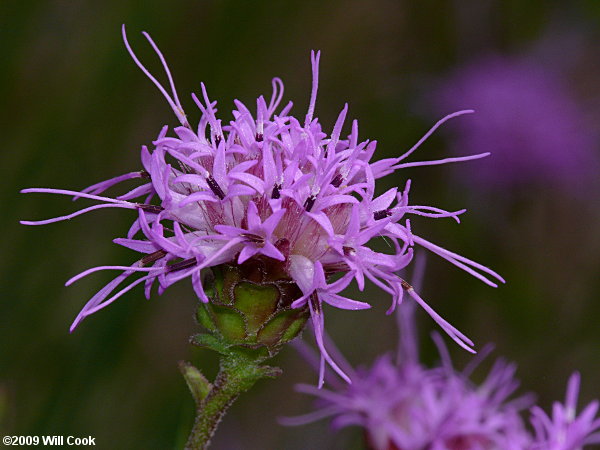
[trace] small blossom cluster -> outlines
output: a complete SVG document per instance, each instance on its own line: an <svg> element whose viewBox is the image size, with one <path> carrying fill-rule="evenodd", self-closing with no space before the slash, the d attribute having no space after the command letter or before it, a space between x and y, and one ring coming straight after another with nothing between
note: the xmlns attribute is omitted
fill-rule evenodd
<svg viewBox="0 0 600 450"><path fill-rule="evenodd" d="M494 55L473 62L461 68L440 83L431 102L436 112L448 110L465 103L477 111L477 115L471 120L457 124L456 133L452 140L452 150L459 152L484 148L492 153L492 157L478 165L475 171L463 166L461 180L479 189L504 192L508 188L519 188L541 183L570 191L585 190L595 178L599 165L597 151L597 135L585 109L572 93L563 75L542 64L534 62L534 58L507 57Z"/></svg>
<svg viewBox="0 0 600 450"><path fill-rule="evenodd" d="M143 169L107 180L80 191L38 188L22 191L62 194L101 202L66 216L40 221L23 221L31 225L51 223L101 208L121 208L135 210L138 214L126 237L114 239L115 243L141 253L142 257L130 266L102 266L89 269L69 280L67 285L98 270L117 270L122 272L91 298L74 321L72 330L86 317L109 305L137 285L144 284L147 298L156 283L160 294L177 281L190 278L199 300L209 302L201 275L203 270L226 263L243 263L253 258L269 258L280 261L285 273L299 286L303 295L292 303L293 308L308 307L323 360L328 362L341 377L351 381L327 353L323 340L323 302L341 309L357 310L369 308L369 304L342 297L339 293L354 281L362 291L367 279L391 295L393 311L406 290L458 344L472 352L472 342L433 311L397 273L410 263L415 245L423 246L493 287L503 278L488 268L438 246L412 232L409 215L460 220L457 216L465 210L450 212L435 207L409 204L410 179L402 189L393 188L380 195L376 195L376 180L407 167L479 159L488 153L424 162L404 162L443 121L471 111L460 111L441 120L412 148L399 157L372 161L377 141L359 140L357 120L352 121L350 133L345 137L342 132L348 113L347 104L341 111L330 134L325 133L315 116L320 52L311 54L313 82L308 111L302 121L291 115L292 102L280 108L284 84L276 77L272 83L273 91L269 101L262 96L257 99L255 112L236 100L232 120L224 122L217 117L216 102L210 100L205 85L201 84L201 97L191 96L202 114L198 126L192 127L178 97L171 74L160 51L150 37L144 34L164 65L170 88L166 88L148 72L131 49L123 28L125 44L134 61L164 95L180 123L171 133L166 125L149 147L143 146L140 154ZM112 198L100 194L118 183L138 178L142 183L125 194ZM366 245L375 238L385 238L390 245L390 253L375 252ZM335 282L328 281L332 274L342 274Z"/></svg>
<svg viewBox="0 0 600 450"><path fill-rule="evenodd" d="M531 423L535 431L535 438L528 450L575 450L590 444L600 444L600 419L597 415L600 403L596 400L587 405L581 413L577 414L577 403L580 385L580 374L576 372L571 375L568 384L564 403L554 402L551 415L547 415L538 405L531 408Z"/></svg>
<svg viewBox="0 0 600 450"><path fill-rule="evenodd" d="M574 373L569 379L565 403L555 403L550 417L538 406L531 407L533 398L531 394L512 397L520 383L515 379L515 366L500 359L496 361L484 381L478 385L470 381L470 375L492 348L487 346L462 372L454 369L448 352L438 334L433 336L443 361L439 367L427 368L418 362L415 336L405 336L414 330L405 318L403 324L401 359L395 363L388 354L378 358L370 369L357 370L345 369L351 374L352 385L337 384L337 390L319 389L309 385L297 385L298 391L315 396L318 409L305 415L281 419L283 425L298 426L329 417L333 428L338 429L348 426L359 426L365 430L370 448L377 450L426 450L580 450L584 445L600 443L600 419L597 415L599 402L591 402L579 415L576 410L580 379L579 373ZM522 418L523 411L530 406L530 423L535 433L530 432ZM401 305L400 310L405 315L409 305Z"/></svg>

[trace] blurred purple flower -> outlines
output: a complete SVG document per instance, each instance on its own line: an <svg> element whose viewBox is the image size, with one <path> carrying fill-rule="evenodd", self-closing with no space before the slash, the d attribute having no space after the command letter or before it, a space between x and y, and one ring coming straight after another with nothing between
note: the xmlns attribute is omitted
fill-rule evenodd
<svg viewBox="0 0 600 450"><path fill-rule="evenodd" d="M125 238L118 238L113 242L145 255L130 266L100 266L85 271L69 280L68 284L99 270L117 270L122 272L88 301L73 323L71 331L86 317L107 306L138 284L144 283L147 298L156 281L160 293L177 281L190 277L196 293L203 302L209 302L201 278L201 270L229 262L242 262L259 255L281 261L282 267L304 293L294 307L309 307L321 354L344 379L349 379L329 357L322 340L324 322L322 302L344 309L362 309L371 306L338 295L354 278L363 290L365 277L393 296L391 311L401 301L404 290L420 303L454 340L469 351L473 351L471 341L439 316L395 273L410 264L415 244L423 246L492 286L497 286L488 276L503 281L495 272L477 263L442 248L412 233L408 214L437 218L449 217L459 221L458 215L465 210L450 212L434 207L408 205L409 181L401 192L394 188L376 198L375 180L405 167L478 159L488 153L424 162L403 162L434 130L447 120L471 111L461 111L443 118L413 147L401 156L371 162L377 141L359 141L357 120L352 121L351 134L346 139L341 136L348 109L347 105L342 109L330 135L325 134L314 114L318 86L319 52L311 54L313 81L308 112L302 122L290 115L291 102L279 110L284 85L278 77L272 80L273 92L269 102L262 96L257 99L255 115L237 99L232 121L225 125L216 115L216 102L209 100L205 86L201 83L202 99L191 95L202 114L197 129L192 129L177 94L172 76L161 53L148 35L144 34L162 62L170 85L170 93L151 75L131 50L123 27L125 45L135 62L164 95L181 125L169 136L167 125L162 129L150 150L144 145L140 153L144 170L129 173L91 186L81 192L44 188L24 189L25 193L37 192L69 195L96 200L101 203L62 217L46 220L21 222L33 226L67 219L95 209L116 208L136 210L138 215ZM99 195L116 184L133 178L143 180L141 185L115 198ZM369 249L365 244L377 237L387 237L392 253L384 254ZM330 284L326 281L329 275L342 272L342 279ZM143 275L118 290L123 282L140 271Z"/></svg>
<svg viewBox="0 0 600 450"><path fill-rule="evenodd" d="M455 370L445 347L438 335L434 337L443 361L442 366L429 369L418 363L417 343L412 322L412 304L403 304L398 308L404 316L401 320L402 344L398 362L394 363L389 355L380 356L370 369L357 370L345 369L352 374L352 385L337 384L337 390L318 389L308 385L297 385L299 391L317 397L317 410L306 415L281 419L281 424L297 426L331 416L334 429L355 425L364 428L370 448L378 450L484 450L495 449L502 450L525 449L530 441L519 412L532 403L531 396L511 397L520 383L514 378L515 366L500 360L496 362L483 383L477 387L468 377L492 348L487 346L461 373Z"/></svg>
<svg viewBox="0 0 600 450"><path fill-rule="evenodd" d="M586 406L578 417L577 412L577 401L580 384L580 376L577 372L572 374L569 380L564 404L558 402L554 403L551 418L540 408L536 406L531 409L531 422L535 430L535 441L530 450L577 450L588 444L600 444L600 419L597 415L599 404L597 400Z"/></svg>
<svg viewBox="0 0 600 450"><path fill-rule="evenodd" d="M598 167L597 141L584 112L571 93L563 76L533 62L522 59L497 56L490 56L459 69L444 81L434 94L431 101L436 112L451 110L458 105L467 105L475 110L476 114L458 124L451 146L456 152L471 151L488 151L493 155L475 167L463 167L463 181L473 183L477 189L496 190L538 184L572 190L585 189L587 183L592 180Z"/></svg>
<svg viewBox="0 0 600 450"><path fill-rule="evenodd" d="M461 371L454 370L449 353L439 335L433 336L442 360L441 366L427 368L419 362L412 304L404 303L398 307L399 327L401 331L398 359L395 363L389 355L380 356L371 368L355 370L342 358L338 358L345 371L351 375L352 383L347 385L331 380L332 389L318 389L313 386L301 384L296 387L298 391L316 397L316 410L304 415L279 419L283 425L298 426L329 417L334 430L353 425L363 428L370 448L377 450L578 450L587 444L600 443L600 418L596 416L598 409L598 401L591 402L578 417L576 413L576 403L579 386L579 374L575 373L570 377L565 404L555 403L551 419L537 405L531 408L531 420L535 433L529 431L522 417L523 411L534 403L532 394L513 396L520 383L515 377L516 366L501 359L496 361L484 381L477 386L469 377L492 349L490 344ZM296 347L314 364L314 358L307 346L300 344Z"/></svg>

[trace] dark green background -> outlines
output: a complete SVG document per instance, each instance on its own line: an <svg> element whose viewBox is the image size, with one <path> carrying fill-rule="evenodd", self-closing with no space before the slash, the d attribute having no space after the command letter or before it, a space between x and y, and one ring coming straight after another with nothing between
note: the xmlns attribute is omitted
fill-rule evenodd
<svg viewBox="0 0 600 450"><path fill-rule="evenodd" d="M171 448L184 442L193 414L192 401L177 370L177 360L190 359L213 374L216 359L187 345L187 337L197 329L191 316L196 301L188 282L146 301L138 288L82 324L72 336L67 327L86 301L112 274L96 274L66 289L62 284L71 276L93 265L129 264L136 255L111 243L112 238L124 235L133 217L129 211L103 210L67 222L35 228L18 225L18 219L41 219L71 212L76 208L67 197L17 194L23 187L59 187L76 190L111 176L139 169L139 145L150 143L163 125L177 122L163 98L130 60L120 38L120 25L126 22L132 45L154 74L162 76L158 63L139 32L149 31L167 57L185 106L194 121L199 117L188 94L205 81L225 120L235 97L253 107L257 94L270 94L270 77L280 76L286 84L285 98L294 100L296 114L305 115L310 86L309 50L323 50L317 113L328 130L345 101L350 103L350 117L359 119L361 137L379 140L378 157L397 155L412 145L434 121L420 112L432 82L452 68L488 52L520 53L556 29L583 35L591 43L598 42L600 11L597 1L391 1L146 1L2 1L0 5L0 94L2 242L0 257L0 430L2 434L95 436L98 448ZM498 354L517 362L524 389L538 391L543 407L562 397L567 378L574 368L583 372L583 400L599 397L600 363L599 239L600 211L597 191L579 200L539 185L513 196L473 195L454 181L452 167L410 169L384 179L381 190L413 178L413 203L468 210L461 226L449 221L413 220L413 230L496 269L508 279L508 285L493 290L437 258L430 258L423 296L447 319L480 344L496 341ZM316 382L316 376L292 349L286 349L276 361L285 371L279 380L262 382L234 406L219 431L213 448L248 449L361 448L359 431L350 429L334 437L325 423L291 429L278 426L275 417L308 412L310 400L292 391L294 382ZM369 312L327 311L327 328L353 364L369 364L376 355L395 347L394 319L384 315L390 300L375 289L352 294L375 304ZM443 134L430 139L413 159L430 159L448 154ZM425 360L436 358L428 337L434 323L420 313ZM468 356L454 345L450 349L460 365ZM597 77L584 63L580 70Z"/></svg>

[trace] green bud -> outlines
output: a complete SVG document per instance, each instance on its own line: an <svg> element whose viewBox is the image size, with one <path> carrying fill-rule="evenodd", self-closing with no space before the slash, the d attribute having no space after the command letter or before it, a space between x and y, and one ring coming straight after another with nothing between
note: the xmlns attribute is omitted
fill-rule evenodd
<svg viewBox="0 0 600 450"><path fill-rule="evenodd" d="M266 350L266 356L271 356L278 352L282 345L296 337L304 327L309 316L307 307L296 309L290 307L292 302L302 296L300 289L283 271L280 262L266 258L250 260L241 265L225 264L212 268L212 275L206 278L204 285L211 302L199 305L197 313L198 322L219 338L219 342L229 347L238 346L261 351Z"/></svg>

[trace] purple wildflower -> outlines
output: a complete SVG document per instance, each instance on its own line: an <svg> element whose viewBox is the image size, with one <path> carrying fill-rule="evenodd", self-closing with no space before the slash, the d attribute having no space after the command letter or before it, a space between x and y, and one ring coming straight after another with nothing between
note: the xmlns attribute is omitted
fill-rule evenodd
<svg viewBox="0 0 600 450"><path fill-rule="evenodd" d="M298 391L316 397L316 410L304 415L279 419L283 425L297 426L331 417L332 428L337 429L349 426L358 426L364 430L370 448L377 450L577 450L588 444L600 443L600 420L597 416L599 401L592 402L577 416L576 407L580 378L578 373L574 373L569 380L565 404L555 403L551 419L539 406L530 407L530 422L536 433L531 433L522 417L522 412L534 402L532 394L513 396L519 385L515 375L516 365L498 358L484 381L477 386L469 377L492 349L490 344L461 371L454 369L448 350L438 334L433 336L443 363L429 369L419 362L418 345L414 319L414 304L404 303L396 310L400 332L398 355L396 363L388 354L378 357L371 368L355 370L338 354L338 362L350 376L352 384L345 384L333 379L329 380L334 389L318 389L313 386L301 384L296 387ZM315 365L317 359L308 346L298 342L297 347L304 356ZM422 276L423 265L416 263L417 274ZM330 345L331 353L338 353L334 346Z"/></svg>
<svg viewBox="0 0 600 450"><path fill-rule="evenodd" d="M510 399L520 383L514 378L515 366L500 360L496 362L483 383L477 387L468 377L490 350L489 346L470 364L461 372L456 371L439 336L435 337L443 362L442 366L429 369L421 365L416 358L416 337L403 334L403 357L400 362L394 363L389 355L380 356L370 369L356 370L346 369L352 374L352 383L348 385L337 384L337 390L319 389L309 385L298 385L296 390L317 397L318 410L306 415L281 419L281 424L294 426L301 425L332 416L331 423L334 429L350 426L358 426L364 429L370 448L378 450L522 450L528 448L531 440L519 413L531 403L531 397L527 395ZM401 309L413 305L403 304Z"/></svg>
<svg viewBox="0 0 600 450"><path fill-rule="evenodd" d="M161 130L151 149L142 145L141 158L143 170L126 174L94 185L80 191L34 188L21 191L61 194L97 200L100 204L83 209L69 215L41 221L23 221L24 225L37 225L61 221L96 209L119 208L137 210L137 216L125 238L116 238L114 242L144 255L130 266L102 266L89 269L69 280L67 285L98 270L116 270L122 272L91 298L75 319L71 331L86 317L107 306L138 284L144 284L147 298L156 282L160 293L179 280L190 277L195 292L204 303L210 301L204 291L201 274L204 269L231 262L241 263L254 257L266 257L281 261L282 267L301 289L303 296L294 303L297 308L308 304L322 357L343 377L348 378L328 354L323 343L323 302L344 309L362 309L370 306L338 295L354 278L363 289L365 276L392 296L392 310L401 301L404 290L420 303L456 342L471 352L473 344L469 339L437 315L396 273L410 263L415 243L423 246L492 286L497 286L491 278L503 281L494 271L413 234L407 215L457 218L464 210L453 212L427 206L412 206L408 204L409 180L401 194L394 189L376 197L375 180L406 167L478 159L489 153L424 162L404 162L429 135L448 119L470 112L461 110L442 119L412 148L401 156L371 162L377 141L359 141L357 120L352 121L350 134L344 138L342 132L348 110L347 104L342 110L330 135L325 134L314 114L318 83L319 52L311 54L313 80L308 112L302 122L290 115L292 102L280 109L284 85L278 77L272 80L273 93L268 103L262 95L257 99L255 113L236 99L232 120L224 122L216 117L216 102L209 99L205 85L201 84L202 98L191 95L201 113L198 128L192 128L178 97L172 76L162 55L148 34L143 33L161 60L169 82L168 90L148 72L131 49L123 27L123 39L133 60L158 88L168 102L180 124L170 134L167 125ZM115 198L98 195L117 183L134 178L142 180L141 185ZM392 254L382 254L365 246L376 237L385 237L391 244ZM326 281L329 275L342 272L342 279L330 284ZM137 272L143 276L130 281Z"/></svg>
<svg viewBox="0 0 600 450"><path fill-rule="evenodd" d="M570 92L563 76L552 69L528 60L497 56L490 56L462 68L444 81L432 100L436 111L445 111L453 108L458 104L469 104L477 112L476 116L458 124L452 144L455 151L488 150L493 156L477 166L476 170L464 169L463 181L471 181L478 189L491 190L504 190L509 187L521 187L538 183L571 190L579 188L593 178L598 165L595 138L585 112Z"/></svg>
<svg viewBox="0 0 600 450"><path fill-rule="evenodd" d="M592 401L578 416L576 412L580 381L580 374L576 372L571 375L568 383L564 405L558 402L554 403L551 418L540 408L536 406L531 409L531 422L535 430L535 441L530 450L577 450L588 444L600 444L600 417L597 416L599 401Z"/></svg>

